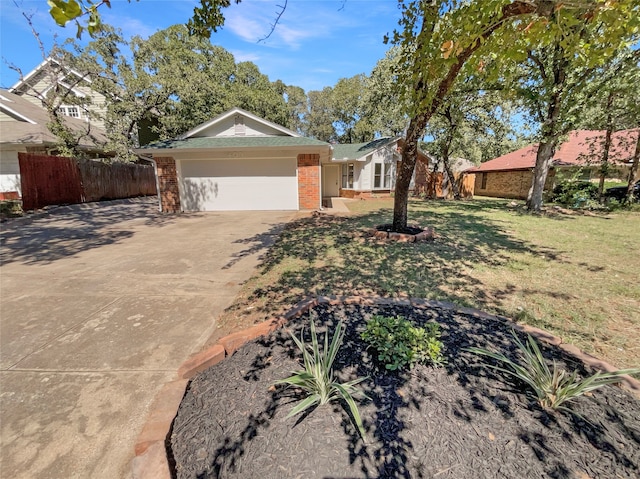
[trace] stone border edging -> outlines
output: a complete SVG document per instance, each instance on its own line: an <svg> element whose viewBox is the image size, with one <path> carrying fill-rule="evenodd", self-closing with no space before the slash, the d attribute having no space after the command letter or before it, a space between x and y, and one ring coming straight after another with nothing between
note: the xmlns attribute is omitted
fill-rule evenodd
<svg viewBox="0 0 640 479"><path fill-rule="evenodd" d="M395 241L403 243L409 243L429 241L433 241L437 236L433 227L427 227L423 228L417 225L408 225L413 228L420 229L422 232L415 234L391 232L383 230L379 230L378 227L368 228L365 231L368 236L381 240Z"/></svg>
<svg viewBox="0 0 640 479"><path fill-rule="evenodd" d="M167 456L167 444L173 423L186 390L189 380L202 371L231 355L244 344L261 336L267 335L283 326L291 319L298 317L317 305L324 304L336 305L343 304L352 304L377 306L392 305L420 308L436 308L464 314L480 319L503 322L517 330L528 334L543 342L557 347L589 367L609 372L618 370L614 366L582 351L574 345L563 342L561 338L541 329L516 323L507 317L489 314L474 308L461 307L449 302L416 298L397 299L374 296L321 296L305 298L282 316L258 324L246 329L225 336L212 346L188 358L178 369L178 379L165 384L157 394L153 402L146 422L135 444L135 456L132 462L132 471L133 479L172 479L172 470L171 461ZM628 376L621 376L621 385L640 400L640 381Z"/></svg>

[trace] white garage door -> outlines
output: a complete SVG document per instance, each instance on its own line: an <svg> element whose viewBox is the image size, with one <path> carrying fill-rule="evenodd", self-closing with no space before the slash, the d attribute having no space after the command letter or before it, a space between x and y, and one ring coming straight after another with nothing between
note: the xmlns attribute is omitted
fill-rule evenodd
<svg viewBox="0 0 640 479"><path fill-rule="evenodd" d="M184 211L267 210L298 210L298 195L296 171L298 161L294 158L283 159L244 159L222 160L184 160L180 161L181 177L181 203Z"/></svg>

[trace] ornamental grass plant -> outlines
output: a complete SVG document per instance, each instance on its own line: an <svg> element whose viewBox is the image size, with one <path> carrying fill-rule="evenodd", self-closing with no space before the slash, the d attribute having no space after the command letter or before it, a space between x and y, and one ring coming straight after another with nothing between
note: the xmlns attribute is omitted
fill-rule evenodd
<svg viewBox="0 0 640 479"><path fill-rule="evenodd" d="M284 384L298 388L308 396L290 411L287 417L291 417L316 405L323 405L337 399L342 399L348 406L352 419L362 438L365 439L365 432L359 412L353 396L359 396L366 397L362 391L356 386L367 378L361 377L345 383L341 383L336 380L333 370L333 364L344 337L344 333L342 322L338 323L334 332L331 344L329 344L329 330L324 335L324 346L321 351L314 322L311 319L311 345L306 344L303 337L304 329L299 339L291 333L292 338L302 353L303 359L303 369L292 373L290 377L278 381L274 384Z"/></svg>
<svg viewBox="0 0 640 479"><path fill-rule="evenodd" d="M517 378L527 384L534 392L540 405L545 408L556 410L563 410L571 412L564 404L580 396L609 384L618 383L621 375L635 374L639 373L640 369L628 369L611 372L605 372L599 371L592 375L584 378L580 378L577 371L570 373L560 368L555 361L549 366L544 358L537 342L528 334L526 344L518 338L514 331L511 331L521 359L517 362L502 354L482 348L468 348L471 352L494 359L505 366L489 364L490 367L509 375Z"/></svg>

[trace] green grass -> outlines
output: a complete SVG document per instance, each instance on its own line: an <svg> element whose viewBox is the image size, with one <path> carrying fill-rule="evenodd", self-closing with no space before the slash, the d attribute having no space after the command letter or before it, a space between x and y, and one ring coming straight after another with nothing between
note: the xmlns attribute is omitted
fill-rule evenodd
<svg viewBox="0 0 640 479"><path fill-rule="evenodd" d="M283 311L308 294L377 294L387 296L408 296L445 300L505 315L553 332L586 351L608 360L620 367L638 366L640 353L640 211L621 211L614 214L567 215L559 214L552 216L525 214L521 208L510 206L511 200L477 198L471 201L410 201L409 222L435 227L438 237L435 242L415 244L383 243L362 236L363 228L391 222L393 199L383 199L348 203L355 215L348 217L321 216L301 219L289 226L267 256L260 272L246 284L238 300L224 315L233 322L247 315L263 318Z"/></svg>

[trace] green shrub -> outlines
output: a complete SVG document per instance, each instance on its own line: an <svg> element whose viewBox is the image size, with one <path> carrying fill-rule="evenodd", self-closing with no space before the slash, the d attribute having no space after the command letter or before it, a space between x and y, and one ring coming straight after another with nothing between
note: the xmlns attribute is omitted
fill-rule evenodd
<svg viewBox="0 0 640 479"><path fill-rule="evenodd" d="M561 181L553 190L552 201L571 208L585 208L597 204L598 194L598 185L587 181L581 181L571 179Z"/></svg>
<svg viewBox="0 0 640 479"><path fill-rule="evenodd" d="M436 323L428 323L424 328L415 326L409 321L401 316L389 317L375 315L368 321L366 329L361 333L361 337L370 347L376 351L378 360L384 364L386 369L395 370L407 367L412 368L417 363L429 363L440 366L444 361L443 352L443 344L440 340L440 326Z"/></svg>
<svg viewBox="0 0 640 479"><path fill-rule="evenodd" d="M0 203L0 218L11 218L23 216L22 205L20 200L2 200Z"/></svg>
<svg viewBox="0 0 640 479"><path fill-rule="evenodd" d="M491 358L503 364L505 367L490 365L494 369L515 377L528 384L536 395L539 404L546 408L568 410L563 404L579 396L608 384L619 382L619 376L627 374L637 374L640 370L636 369L620 370L613 372L597 372L591 376L580 379L577 372L569 373L560 369L554 360L551 369L546 362L536 341L529 334L526 344L520 341L515 332L511 331L521 357L521 361L514 361L502 354L479 348L468 348L471 352Z"/></svg>
<svg viewBox="0 0 640 479"><path fill-rule="evenodd" d="M332 366L344 337L341 321L337 326L330 345L328 340L329 332L325 334L323 351L320 350L314 323L312 319L311 324L311 345L305 345L302 332L299 340L292 334L292 338L302 353L304 369L293 372L292 376L278 381L274 384L285 384L299 388L308 396L291 410L287 417L291 417L317 404L322 405L336 399L342 398L348 406L355 425L364 440L365 433L358 409L352 395L365 395L355 386L367 378L360 378L344 383L337 382L334 378Z"/></svg>

